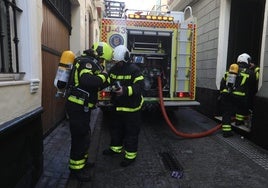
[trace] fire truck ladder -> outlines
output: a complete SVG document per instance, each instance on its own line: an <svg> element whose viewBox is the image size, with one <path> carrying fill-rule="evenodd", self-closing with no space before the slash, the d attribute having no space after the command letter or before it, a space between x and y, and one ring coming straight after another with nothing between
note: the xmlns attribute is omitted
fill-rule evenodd
<svg viewBox="0 0 268 188"><path fill-rule="evenodd" d="M177 53L176 82L176 91L177 93L181 92L185 93L190 92L191 78L192 55L193 51L192 50L192 45L194 37L193 28L189 27L189 22L187 21L183 21L180 25L180 27L178 31L177 44Z"/></svg>
<svg viewBox="0 0 268 188"><path fill-rule="evenodd" d="M110 1L106 0L105 3L105 10L106 16L104 17L113 18L122 18L124 14L125 4L125 2L114 1Z"/></svg>

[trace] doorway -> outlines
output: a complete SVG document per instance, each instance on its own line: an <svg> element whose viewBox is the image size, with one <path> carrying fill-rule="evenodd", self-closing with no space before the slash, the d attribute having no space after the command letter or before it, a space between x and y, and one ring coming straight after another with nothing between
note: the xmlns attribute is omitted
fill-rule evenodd
<svg viewBox="0 0 268 188"><path fill-rule="evenodd" d="M228 68L232 63L236 62L237 57L242 53L248 53L252 57L252 61L259 66L260 60L261 46L262 40L263 22L264 18L265 4L265 0L232 0L231 3L230 24L229 31L228 47L227 64Z"/></svg>

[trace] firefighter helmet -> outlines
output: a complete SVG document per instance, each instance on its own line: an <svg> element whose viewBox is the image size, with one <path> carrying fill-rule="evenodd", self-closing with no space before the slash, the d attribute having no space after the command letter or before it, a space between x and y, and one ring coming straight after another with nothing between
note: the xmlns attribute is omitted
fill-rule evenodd
<svg viewBox="0 0 268 188"><path fill-rule="evenodd" d="M121 61L128 62L130 60L130 56L129 51L124 45L120 45L114 48L113 56L113 60L117 62Z"/></svg>
<svg viewBox="0 0 268 188"><path fill-rule="evenodd" d="M96 42L98 43L94 43L92 47L92 48L96 53L97 57L105 59L106 61L110 61L112 59L113 51L112 47L108 44L104 42Z"/></svg>
<svg viewBox="0 0 268 188"><path fill-rule="evenodd" d="M239 55L237 59L237 62L244 62L248 64L252 63L251 62L251 57L246 53L242 53L244 54Z"/></svg>

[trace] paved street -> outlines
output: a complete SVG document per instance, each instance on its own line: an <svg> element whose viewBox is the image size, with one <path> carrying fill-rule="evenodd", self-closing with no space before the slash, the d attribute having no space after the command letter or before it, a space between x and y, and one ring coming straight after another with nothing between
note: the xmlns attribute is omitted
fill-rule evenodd
<svg viewBox="0 0 268 188"><path fill-rule="evenodd" d="M44 173L36 187L37 188L61 187L114 188L162 188L166 187L171 188L214 188L218 187L229 188L264 188L268 187L268 151L262 149L245 139L241 139L240 135L235 134L233 138L223 138L219 131L210 136L196 139L187 139L176 136L168 127L162 117L159 113L144 115L140 137L138 158L134 164L125 168L120 167L119 164L123 156L110 157L102 155L102 151L109 145L109 135L108 131L109 117L105 115L104 119L100 110L95 110L93 114L93 120L91 126L93 130L92 141L90 151L90 161L95 162L95 166L92 170L92 181L88 183L80 183L74 180L69 180L68 161L70 142L70 135L67 121L64 122L49 135L44 141ZM178 130L189 133L205 131L215 126L216 122L208 118L189 108L182 108L174 113L170 114L170 118ZM180 172L179 176L175 176L178 171Z"/></svg>

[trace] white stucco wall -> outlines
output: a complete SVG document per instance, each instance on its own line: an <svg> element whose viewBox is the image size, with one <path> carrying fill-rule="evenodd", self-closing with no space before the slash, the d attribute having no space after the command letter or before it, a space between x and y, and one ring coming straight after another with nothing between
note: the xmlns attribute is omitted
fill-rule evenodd
<svg viewBox="0 0 268 188"><path fill-rule="evenodd" d="M216 75L217 60L218 50L219 23L220 5L220 0L209 0L205 1L199 1L193 5L193 15L197 17L197 76L197 86L204 88L216 89L215 79Z"/></svg>
<svg viewBox="0 0 268 188"><path fill-rule="evenodd" d="M266 6L265 10L263 31L262 48L261 58L260 65L260 74L259 87L260 89L257 95L261 97L268 98L268 27L267 29L268 23L268 2L266 2Z"/></svg>
<svg viewBox="0 0 268 188"><path fill-rule="evenodd" d="M231 9L231 0L221 0L220 3L220 15L219 26L219 30L218 37L219 35L218 50L217 64L216 77L216 84L218 90L220 87L220 82L224 74L226 69L227 59L228 42L229 34L230 15Z"/></svg>
<svg viewBox="0 0 268 188"><path fill-rule="evenodd" d="M197 18L197 86L203 88L216 89L216 85L217 65L218 52L219 38L219 29L220 7L220 0L190 0L184 1L181 0L177 1L172 1L171 7L175 10L179 11L183 11L186 6L192 6L193 16Z"/></svg>
<svg viewBox="0 0 268 188"><path fill-rule="evenodd" d="M90 36L95 38L92 41L96 42L99 41L99 23L98 16L96 8L97 5L96 2L92 1L83 0L79 0L77 4L77 5L72 6L72 13L71 11L72 17L71 21L72 25L72 32L70 38L70 50L72 50L76 55L80 55L83 51L84 50L90 48L89 43L89 33L94 33ZM93 29L89 31L90 27L89 28L90 22L93 22Z"/></svg>
<svg viewBox="0 0 268 188"><path fill-rule="evenodd" d="M25 73L23 79L18 81L0 81L0 125L15 118L23 115L27 113L32 111L41 106L41 87L42 80L41 61L41 39L42 17L42 0L28 1L30 0L21 0L17 2L17 6L21 8L23 12L19 14L17 22L18 22L19 54L19 59L20 71ZM36 89L35 92L31 92L31 81L35 81L36 85Z"/></svg>

